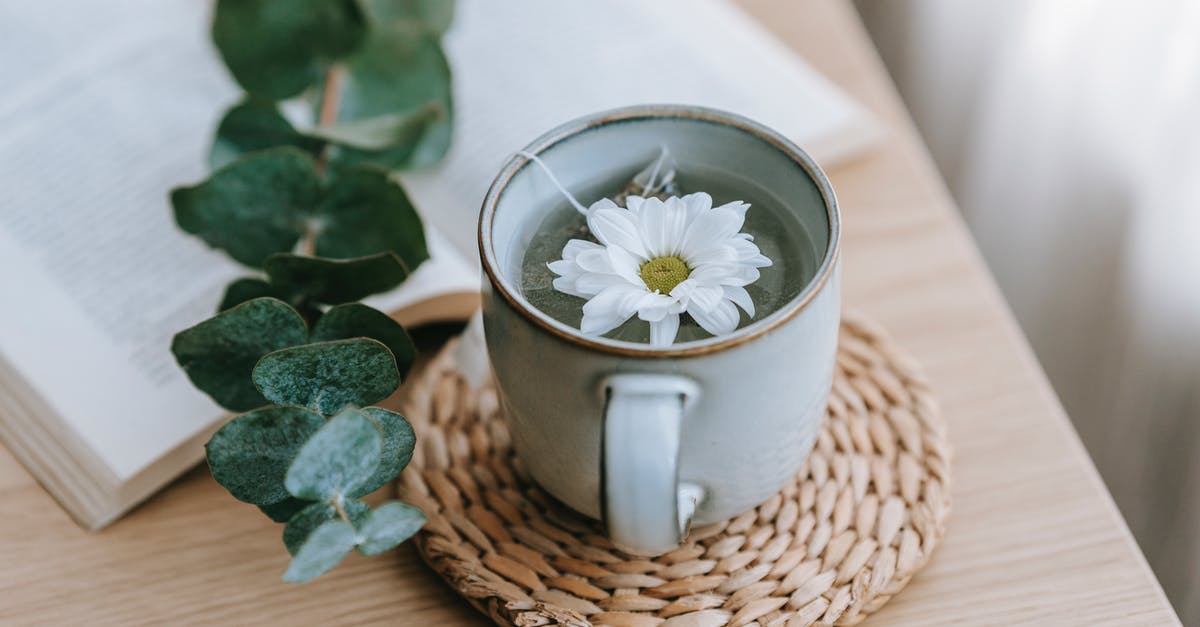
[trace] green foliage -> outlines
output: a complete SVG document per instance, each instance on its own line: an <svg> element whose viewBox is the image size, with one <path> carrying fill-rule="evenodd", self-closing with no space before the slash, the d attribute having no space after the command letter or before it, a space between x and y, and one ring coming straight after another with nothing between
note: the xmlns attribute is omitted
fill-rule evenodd
<svg viewBox="0 0 1200 627"><path fill-rule="evenodd" d="M407 375L416 356L416 350L406 331L394 320L385 314L368 306L357 303L349 303L333 307L326 312L313 328L310 339L314 342L321 342L361 337L373 339L385 345L391 352L395 359L396 365L402 377Z"/></svg>
<svg viewBox="0 0 1200 627"><path fill-rule="evenodd" d="M218 170L206 181L194 186L177 188L170 193L176 221L183 230L201 237L211 246L222 249L238 262L257 268L268 255L293 249L306 228L306 219L314 213L321 199L321 181L311 157L294 148L284 147L260 151L229 163Z"/></svg>
<svg viewBox="0 0 1200 627"><path fill-rule="evenodd" d="M179 227L262 274L237 279L226 288L217 315L176 335L171 351L194 384L227 409L248 412L231 420L215 434L205 449L214 478L237 498L255 505L275 522L286 522L282 540L293 559L283 579L305 582L329 570L354 548L367 556L383 552L412 536L426 520L417 508L388 502L374 511L357 499L391 482L411 460L415 444L413 429L402 415L369 405L390 395L414 362L415 350L405 330L387 315L354 301L398 286L428 255L423 227L415 209L391 169L431 166L448 150L453 116L450 69L439 40L453 18L454 2L442 0L216 0L212 38L231 73L248 94L223 115L208 158L215 171L205 181L172 190L171 203ZM312 129L283 117L277 101L297 96L296 105L311 104Z"/></svg>
<svg viewBox="0 0 1200 627"><path fill-rule="evenodd" d="M298 498L323 501L337 500L365 485L372 477L379 464L383 441L381 431L360 410L348 408L327 421L303 446L288 469L285 481L287 491Z"/></svg>
<svg viewBox="0 0 1200 627"><path fill-rule="evenodd" d="M413 22L435 34L443 34L452 23L455 11L455 2L445 0L364 0L363 4L368 15L377 23L390 24L397 22Z"/></svg>
<svg viewBox="0 0 1200 627"><path fill-rule="evenodd" d="M319 303L340 304L359 300L373 294L386 291L399 285L408 275L407 267L401 259L391 252L385 252L361 258L343 260L303 256L286 253L278 253L268 258L263 267L269 278L268 288L296 298L311 300Z"/></svg>
<svg viewBox="0 0 1200 627"><path fill-rule="evenodd" d="M247 92L274 100L280 100L297 94L321 78L331 61L351 52L359 46L367 32L364 16L356 0L290 0L283 2L272 0L217 0L212 29L213 40L234 77Z"/></svg>
<svg viewBox="0 0 1200 627"><path fill-rule="evenodd" d="M362 120L428 107L434 114L405 165L416 168L428 167L440 160L449 147L452 119L451 75L449 65L440 45L437 34L410 22L394 22L387 28L373 28L362 47L346 61L347 74L340 94L338 122Z"/></svg>
<svg viewBox="0 0 1200 627"><path fill-rule="evenodd" d="M236 498L243 501L265 506L279 504L291 496L285 485L285 479L297 454L326 423L321 415L300 407L269 407L239 416L222 427L206 445L207 459L214 478Z"/></svg>
<svg viewBox="0 0 1200 627"><path fill-rule="evenodd" d="M368 407L360 410L379 430L382 437L382 446L379 465L371 477L356 489L348 492L348 496L354 497L365 496L384 486L401 472L411 460L415 445L415 435L409 422L400 414L376 407Z"/></svg>
<svg viewBox="0 0 1200 627"><path fill-rule="evenodd" d="M325 415L333 415L349 405L362 406L385 399L399 386L400 377L393 355L381 342L365 338L358 338L297 346L269 353L260 360L253 370L252 377L255 384L267 399L278 404L304 406Z"/></svg>
<svg viewBox="0 0 1200 627"><path fill-rule="evenodd" d="M362 539L358 547L360 553L368 556L380 554L391 549L408 539L420 529L426 521L424 514L417 508L401 502L391 502L381 506L369 514L365 521L360 524L359 528Z"/></svg>
<svg viewBox="0 0 1200 627"><path fill-rule="evenodd" d="M326 502L302 502L311 503L288 521L283 533L283 541L289 553L294 556L314 530L327 522L339 520L340 514L335 506ZM370 507L359 501L352 500L344 502L343 509L351 524L358 528L367 520L371 512Z"/></svg>
<svg viewBox="0 0 1200 627"><path fill-rule="evenodd" d="M284 582L302 583L318 577L334 567L354 548L358 541L357 531L350 523L339 520L333 520L323 524L309 534L298 550L283 577Z"/></svg>
<svg viewBox="0 0 1200 627"><path fill-rule="evenodd" d="M218 126L216 137L209 156L210 167L216 169L248 153L269 148L291 146L315 156L320 154L325 142L318 138L307 136L299 132L280 113L274 102L250 99L235 105L227 111Z"/></svg>
<svg viewBox="0 0 1200 627"><path fill-rule="evenodd" d="M338 259L358 258L388 251L394 252L412 270L429 257L419 216L403 188L382 168L360 165L341 170L334 174L323 202L319 210L321 225L315 236L315 253L320 256Z"/></svg>
<svg viewBox="0 0 1200 627"><path fill-rule="evenodd" d="M195 386L209 395L221 406L234 411L244 411L267 404L267 400L256 387L250 377L259 360L271 352L305 343L308 334L305 322L293 308L274 298L257 298L232 308L177 334L173 340L171 349L177 361Z"/></svg>

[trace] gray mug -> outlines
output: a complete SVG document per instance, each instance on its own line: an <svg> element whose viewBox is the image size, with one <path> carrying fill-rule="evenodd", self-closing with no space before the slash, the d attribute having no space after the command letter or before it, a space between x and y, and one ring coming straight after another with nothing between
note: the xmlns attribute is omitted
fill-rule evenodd
<svg viewBox="0 0 1200 627"><path fill-rule="evenodd" d="M727 335L661 347L588 336L532 307L520 292L522 253L548 212L562 204L560 193L528 158L516 155L505 164L483 201L478 244L485 273L483 314L486 342L504 414L509 423L515 450L532 477L553 496L581 513L602 520L613 543L628 553L658 555L677 547L691 522L706 523L732 517L765 501L798 472L813 445L832 382L839 325L839 217L834 194L824 174L807 154L772 130L737 115L700 107L659 105L611 110L566 123L537 139L524 150L541 158L568 189L578 189L637 170L667 145L680 160L680 170L690 166L735 171L774 197L810 233L818 265L814 277L797 295L770 314Z"/></svg>

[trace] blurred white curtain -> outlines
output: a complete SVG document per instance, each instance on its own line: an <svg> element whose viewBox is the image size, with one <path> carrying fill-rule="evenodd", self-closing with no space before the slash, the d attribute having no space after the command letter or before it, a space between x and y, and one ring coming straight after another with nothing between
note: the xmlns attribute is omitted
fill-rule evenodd
<svg viewBox="0 0 1200 627"><path fill-rule="evenodd" d="M1152 0L1136 3L1113 0L858 0L858 5L990 265L1129 524L1185 624L1200 624L1200 3L1195 0Z"/></svg>

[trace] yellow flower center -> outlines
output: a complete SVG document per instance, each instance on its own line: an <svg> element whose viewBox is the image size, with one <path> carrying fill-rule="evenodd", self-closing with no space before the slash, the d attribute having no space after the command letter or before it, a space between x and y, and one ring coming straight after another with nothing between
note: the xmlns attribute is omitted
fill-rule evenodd
<svg viewBox="0 0 1200 627"><path fill-rule="evenodd" d="M656 291L668 295L672 289L689 277L690 270L684 261L676 256L665 256L652 259L640 265L640 276L646 285L652 292Z"/></svg>

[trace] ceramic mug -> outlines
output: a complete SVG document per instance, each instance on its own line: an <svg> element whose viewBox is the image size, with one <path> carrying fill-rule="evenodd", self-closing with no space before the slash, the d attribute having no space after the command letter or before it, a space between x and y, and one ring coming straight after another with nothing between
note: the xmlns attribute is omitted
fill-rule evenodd
<svg viewBox="0 0 1200 627"><path fill-rule="evenodd" d="M724 336L660 347L585 335L532 307L522 295L519 280L524 249L548 212L563 205L561 193L526 156L514 156L504 166L485 197L480 218L479 245L485 273L483 319L489 356L515 450L530 475L549 493L578 512L603 521L613 544L639 556L660 554L677 547L691 522L702 524L735 516L772 496L798 472L813 445L831 388L839 326L839 217L834 194L824 174L808 155L776 132L743 117L705 108L666 105L625 108L584 117L551 130L524 149L540 157L567 189L595 188L596 183L630 176L669 146L683 172L692 166L735 173L769 195L808 231L818 264L814 277L796 296L768 316Z"/></svg>

